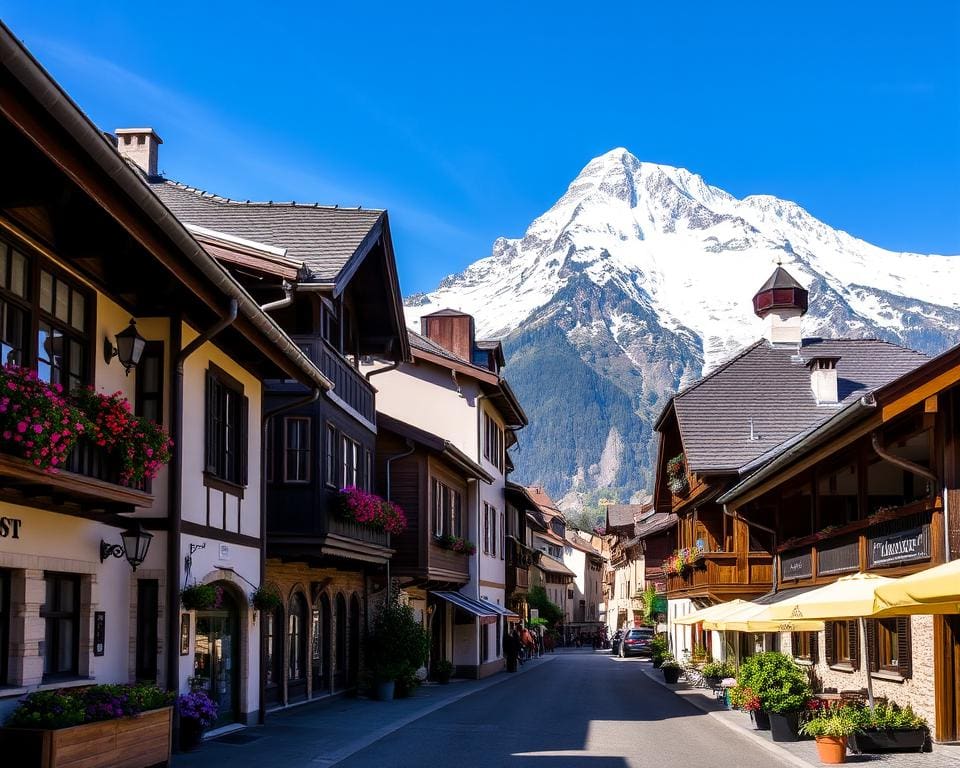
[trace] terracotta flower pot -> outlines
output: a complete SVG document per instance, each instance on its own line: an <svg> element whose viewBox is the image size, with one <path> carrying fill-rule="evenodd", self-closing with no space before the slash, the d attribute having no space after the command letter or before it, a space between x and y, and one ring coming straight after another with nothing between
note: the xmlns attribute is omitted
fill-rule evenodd
<svg viewBox="0 0 960 768"><path fill-rule="evenodd" d="M816 744L820 761L825 764L839 764L844 763L846 759L847 737L816 736Z"/></svg>

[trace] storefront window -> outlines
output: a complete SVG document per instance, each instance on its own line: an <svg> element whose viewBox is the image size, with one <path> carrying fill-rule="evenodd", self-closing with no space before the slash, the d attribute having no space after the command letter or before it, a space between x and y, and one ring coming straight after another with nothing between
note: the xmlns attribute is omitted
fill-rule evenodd
<svg viewBox="0 0 960 768"><path fill-rule="evenodd" d="M75 575L47 573L45 577L46 587L46 598L41 610L41 616L45 621L44 679L55 679L59 677L69 677L78 675L79 659L79 577Z"/></svg>

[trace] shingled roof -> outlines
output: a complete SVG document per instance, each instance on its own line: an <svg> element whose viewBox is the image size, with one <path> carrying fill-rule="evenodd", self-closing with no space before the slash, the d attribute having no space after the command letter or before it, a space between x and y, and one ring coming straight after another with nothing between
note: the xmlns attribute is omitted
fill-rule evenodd
<svg viewBox="0 0 960 768"><path fill-rule="evenodd" d="M733 472L795 435L827 420L846 404L916 368L927 359L923 354L894 344L873 339L806 339L801 348L776 346L760 341L747 348L725 364L674 397L664 411L657 425L659 430L672 408L676 414L688 467L699 474ZM814 357L839 357L837 365L839 404L818 405L814 396L806 363Z"/></svg>
<svg viewBox="0 0 960 768"><path fill-rule="evenodd" d="M304 263L308 272L308 280L319 282L333 282L354 256L359 255L378 238L386 213L381 210L291 203L236 201L159 177L150 177L146 179L151 189L180 221L213 229L265 244L286 249L286 257Z"/></svg>
<svg viewBox="0 0 960 768"><path fill-rule="evenodd" d="M648 503L646 504L611 504L606 506L607 520L607 528L618 528L633 527L636 521L645 513L652 509L652 505Z"/></svg>

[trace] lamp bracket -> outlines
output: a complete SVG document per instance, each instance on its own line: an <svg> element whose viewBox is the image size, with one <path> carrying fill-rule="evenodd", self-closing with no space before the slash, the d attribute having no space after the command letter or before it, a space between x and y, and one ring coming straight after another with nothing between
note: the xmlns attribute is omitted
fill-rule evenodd
<svg viewBox="0 0 960 768"><path fill-rule="evenodd" d="M100 559L101 564L111 556L118 558L123 557L125 553L123 545L110 544L101 539L100 546Z"/></svg>

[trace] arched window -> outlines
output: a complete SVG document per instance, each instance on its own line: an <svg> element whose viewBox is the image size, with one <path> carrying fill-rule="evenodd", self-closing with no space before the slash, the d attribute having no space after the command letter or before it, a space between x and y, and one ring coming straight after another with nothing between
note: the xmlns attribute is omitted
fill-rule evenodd
<svg viewBox="0 0 960 768"><path fill-rule="evenodd" d="M305 679L306 675L306 604L301 594L295 593L291 599L288 621L288 645L289 649L288 666L288 680L293 681L299 681Z"/></svg>
<svg viewBox="0 0 960 768"><path fill-rule="evenodd" d="M336 658L335 667L335 688L342 689L346 686L347 660L347 617L346 602L343 594L338 594L336 598L335 621L336 643L335 654Z"/></svg>
<svg viewBox="0 0 960 768"><path fill-rule="evenodd" d="M329 693L330 684L332 636L331 629L331 607L328 595L323 592L315 603L312 618L313 625L312 638L312 646L313 692L315 696Z"/></svg>

